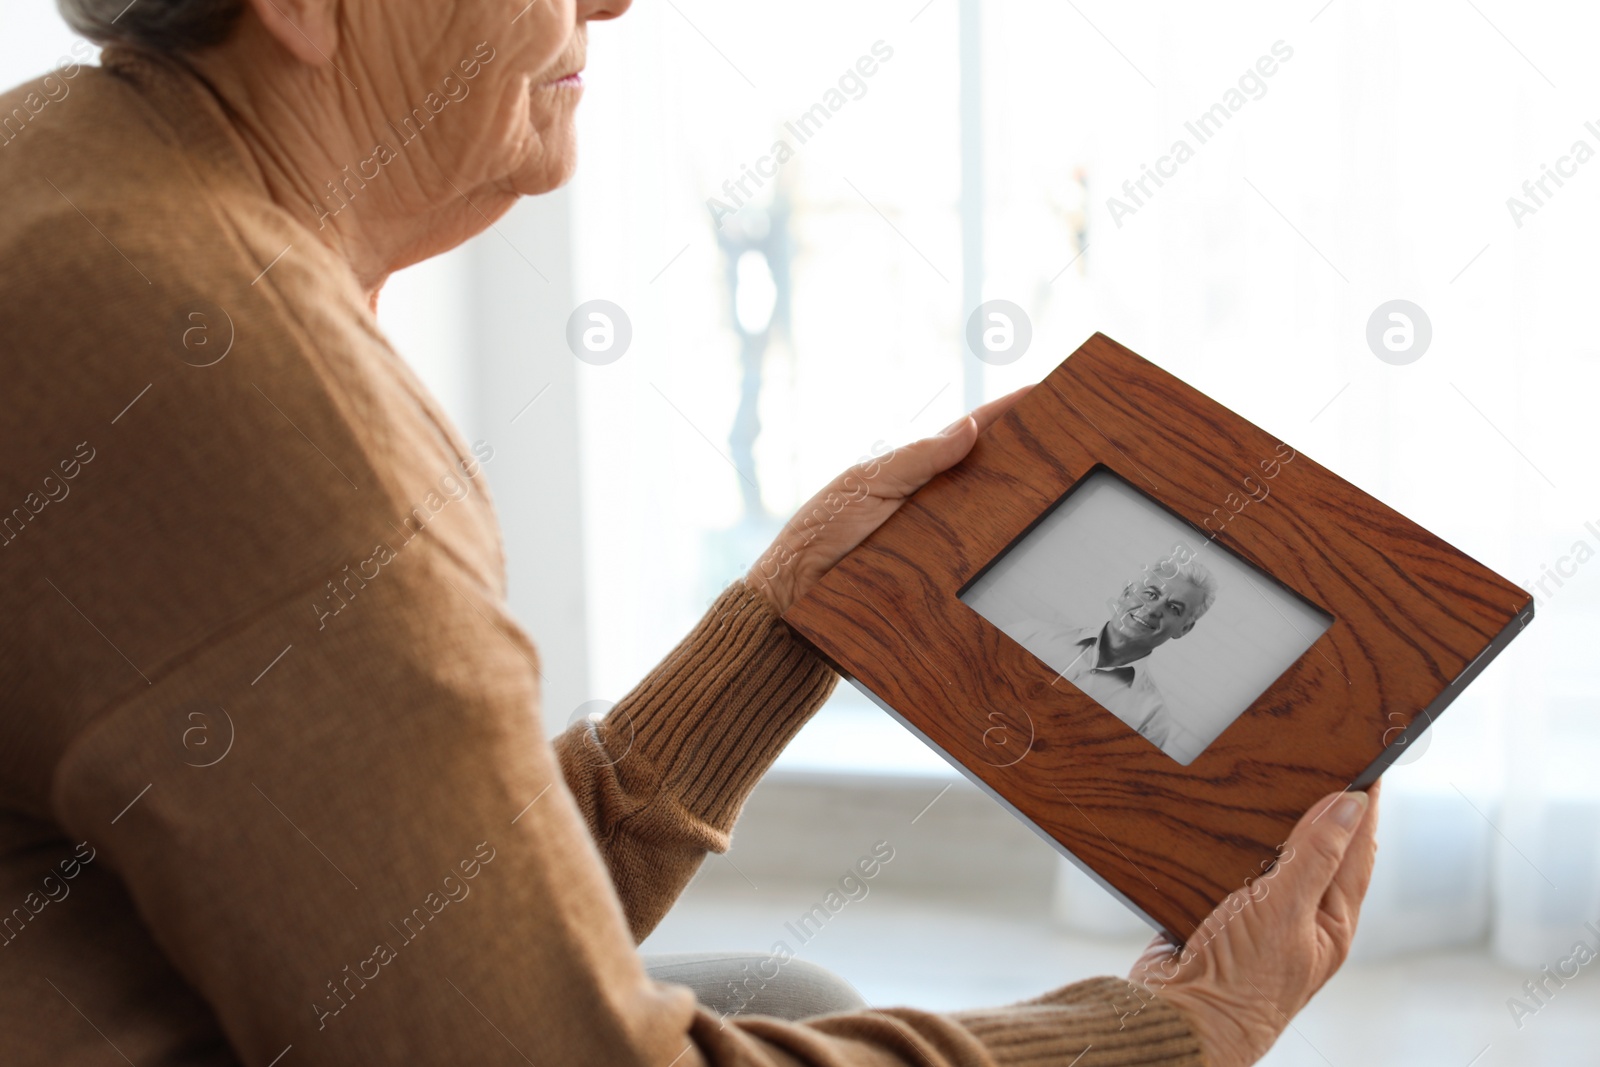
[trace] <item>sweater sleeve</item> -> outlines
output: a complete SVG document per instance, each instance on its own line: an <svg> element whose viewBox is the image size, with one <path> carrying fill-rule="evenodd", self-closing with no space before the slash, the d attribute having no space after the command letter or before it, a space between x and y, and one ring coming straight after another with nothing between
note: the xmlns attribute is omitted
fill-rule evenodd
<svg viewBox="0 0 1600 1067"><path fill-rule="evenodd" d="M642 941L665 914L709 851L726 852L733 824L748 795L785 746L832 692L838 675L797 640L764 599L741 580L728 585L690 634L598 723L580 722L554 740L563 775L606 863L636 941Z"/></svg>

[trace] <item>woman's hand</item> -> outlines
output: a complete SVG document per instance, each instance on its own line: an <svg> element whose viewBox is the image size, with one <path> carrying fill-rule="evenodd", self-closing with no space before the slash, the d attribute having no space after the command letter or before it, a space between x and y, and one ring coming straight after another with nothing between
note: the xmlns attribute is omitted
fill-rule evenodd
<svg viewBox="0 0 1600 1067"><path fill-rule="evenodd" d="M767 552L750 568L745 582L764 596L780 615L845 555L892 515L918 488L965 457L981 432L1030 389L1031 384L983 405L934 436L928 437L851 467L813 496L782 529Z"/></svg>
<svg viewBox="0 0 1600 1067"><path fill-rule="evenodd" d="M1345 961L1356 927L1359 908L1373 869L1379 787L1375 783L1368 792L1336 793L1318 802L1296 825L1273 868L1219 906L1181 952L1161 937L1152 942L1129 976L1187 1014L1200 1042L1208 1067L1246 1067L1264 1055L1293 1017Z"/></svg>

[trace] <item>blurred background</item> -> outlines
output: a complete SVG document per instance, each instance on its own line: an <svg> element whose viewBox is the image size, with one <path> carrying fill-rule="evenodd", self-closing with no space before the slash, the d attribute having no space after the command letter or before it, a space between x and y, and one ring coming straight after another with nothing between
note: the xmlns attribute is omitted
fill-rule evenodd
<svg viewBox="0 0 1600 1067"><path fill-rule="evenodd" d="M578 177L560 192L525 202L472 243L392 279L379 318L468 435L495 444L491 483L506 532L515 608L542 650L548 730L609 706L657 662L815 488L862 455L936 431L976 403L1042 377L1096 329L1106 332L1536 594L1539 617L1387 777L1380 863L1352 962L1282 1038L1267 1064L1482 1065L1592 1063L1600 1036L1600 965L1532 999L1524 988L1600 924L1600 672L1590 645L1600 617L1600 490L1593 428L1600 360L1593 320L1600 195L1600 72L1590 54L1600 19L1593 5L1472 0L1120 5L1101 0L936 0L755 6L725 0L640 0L621 21L591 26ZM1090 974L1125 973L1149 931L852 688L843 684L752 798L728 856L713 856L646 950L767 949L878 840L896 857L799 955L840 971L873 1003L945 1008L1006 1002ZM10 85L61 64L74 42L47 0L0 0L0 82ZM1008 300L1030 339L976 355L966 336L971 314L989 300ZM1410 301L1397 352L1370 341L1369 320L1392 300Z"/></svg>

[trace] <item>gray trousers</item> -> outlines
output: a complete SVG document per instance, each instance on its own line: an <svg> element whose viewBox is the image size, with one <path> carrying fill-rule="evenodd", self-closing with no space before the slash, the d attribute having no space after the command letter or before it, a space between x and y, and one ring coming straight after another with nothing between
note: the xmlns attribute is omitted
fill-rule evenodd
<svg viewBox="0 0 1600 1067"><path fill-rule="evenodd" d="M779 965L768 954L723 952L713 953L647 954L642 957L648 973L658 981L683 985L691 988L702 1005L720 1015L759 1014L795 1020L817 1015L862 1009L868 1006L856 990L841 977L816 964L792 958Z"/></svg>

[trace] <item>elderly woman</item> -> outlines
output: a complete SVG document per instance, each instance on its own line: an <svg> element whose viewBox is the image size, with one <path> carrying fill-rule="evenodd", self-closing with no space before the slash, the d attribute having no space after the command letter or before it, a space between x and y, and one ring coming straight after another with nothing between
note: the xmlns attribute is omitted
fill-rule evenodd
<svg viewBox="0 0 1600 1067"><path fill-rule="evenodd" d="M852 500L818 537L793 526L607 718L546 742L538 726L540 658L507 610L502 548L482 477L493 445L467 446L377 329L373 310L387 276L478 234L522 196L553 190L570 176L589 22L622 16L627 0L60 0L70 25L105 46L98 67L69 64L0 98L0 358L3 362L0 575L9 620L0 632L0 1025L7 1064L595 1064L1245 1064L1256 1060L1346 955L1373 857L1375 808L1353 793L1301 821L1270 884L1228 904L1184 952L1157 940L1129 978L1078 982L1011 1006L950 1012L865 1008L792 960L775 974L646 967L636 949L710 851L723 851L746 794L837 681L780 621L784 608L930 478L959 461L1009 397L824 488ZM738 1014L712 1008L732 983Z"/></svg>

